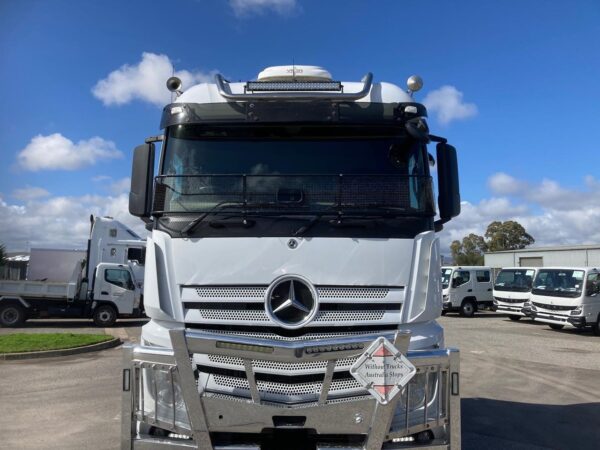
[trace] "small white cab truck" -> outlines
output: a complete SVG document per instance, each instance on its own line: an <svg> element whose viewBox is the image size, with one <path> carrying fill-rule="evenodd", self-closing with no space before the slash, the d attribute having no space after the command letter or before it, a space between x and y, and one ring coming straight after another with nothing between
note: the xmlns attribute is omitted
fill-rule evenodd
<svg viewBox="0 0 600 450"><path fill-rule="evenodd" d="M577 328L591 327L596 335L600 335L600 272L598 268L586 267L551 267L539 269L533 283L530 302L526 303L523 310L524 314L539 322L547 323L551 328L559 330L566 326Z"/></svg>
<svg viewBox="0 0 600 450"><path fill-rule="evenodd" d="M175 76L166 82L176 99L164 107L161 125L165 135L149 138L134 151L129 210L146 222L149 231L145 277L145 310L151 321L143 327L140 345L126 347L123 375L123 449L235 449L334 448L378 450L407 448L460 449L459 351L445 346L443 330L437 321L442 307L438 230L460 212L456 149L428 130L425 107L411 97L423 85L419 77L410 77L407 92L394 84L374 81L370 72L359 82L335 81L323 67L299 66L268 67L253 81L230 83L217 73L214 81L184 88ZM430 165L437 164L438 190L436 207ZM154 142L163 141L156 175ZM435 142L435 160L428 150L428 143Z"/></svg>
<svg viewBox="0 0 600 450"><path fill-rule="evenodd" d="M460 315L467 317L471 317L481 308L493 306L493 293L492 272L489 267L475 266L446 266L442 268L443 304L443 312L458 311Z"/></svg>
<svg viewBox="0 0 600 450"><path fill-rule="evenodd" d="M526 315L521 311L530 298L533 281L536 274L537 268L531 267L509 267L507 268L502 268L496 277L493 290L493 302L494 308L497 312L507 314L512 321L517 321Z"/></svg>
<svg viewBox="0 0 600 450"><path fill-rule="evenodd" d="M30 318L92 318L97 326L111 326L120 317L141 315L143 311L142 298L144 257L145 253L145 241L123 224L111 218L92 216L90 236L85 257L74 262L69 280L48 280L40 277L46 265L57 264L53 259L61 253L57 251L32 251L32 258L37 258L29 262L35 269L36 279L19 281L9 280L0 280L0 325L6 327L17 327Z"/></svg>

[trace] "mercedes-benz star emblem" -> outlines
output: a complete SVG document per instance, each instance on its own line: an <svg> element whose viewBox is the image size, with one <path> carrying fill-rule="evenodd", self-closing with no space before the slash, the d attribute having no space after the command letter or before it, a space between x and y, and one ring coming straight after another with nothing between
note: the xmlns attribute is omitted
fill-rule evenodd
<svg viewBox="0 0 600 450"><path fill-rule="evenodd" d="M317 294L313 286L306 280L298 276L287 275L278 279L271 285L267 291L265 301L265 306L266 312L270 319L284 328L293 329L299 328L305 325L311 321L317 313L318 307Z"/></svg>

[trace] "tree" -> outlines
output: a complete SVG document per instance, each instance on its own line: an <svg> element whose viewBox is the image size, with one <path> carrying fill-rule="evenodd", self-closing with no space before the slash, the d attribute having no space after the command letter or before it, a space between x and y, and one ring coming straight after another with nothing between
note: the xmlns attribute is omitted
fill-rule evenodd
<svg viewBox="0 0 600 450"><path fill-rule="evenodd" d="M522 249L534 243L535 239L527 233L524 227L516 221L509 220L504 222L496 221L489 224L485 233L487 251L493 252L496 251Z"/></svg>
<svg viewBox="0 0 600 450"><path fill-rule="evenodd" d="M450 247L453 259L455 265L484 265L484 259L483 253L496 251L521 249L535 242L535 239L527 233L524 227L516 221L494 221L488 225L485 234L485 238L476 234L472 233L462 239L462 241L457 240L453 241Z"/></svg>
<svg viewBox="0 0 600 450"><path fill-rule="evenodd" d="M472 233L462 239L462 242L457 240L453 241L450 247L455 264L460 265L483 265L484 259L483 253L486 251L487 247L486 243L483 237Z"/></svg>
<svg viewBox="0 0 600 450"><path fill-rule="evenodd" d="M6 250L4 244L0 244L0 267L4 266L6 263Z"/></svg>

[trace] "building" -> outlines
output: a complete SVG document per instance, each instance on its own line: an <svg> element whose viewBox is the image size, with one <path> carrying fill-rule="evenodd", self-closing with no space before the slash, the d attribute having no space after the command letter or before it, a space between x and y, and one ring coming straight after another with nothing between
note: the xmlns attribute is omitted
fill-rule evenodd
<svg viewBox="0 0 600 450"><path fill-rule="evenodd" d="M19 253L13 252L7 254L4 265L0 266L0 279L13 280L26 280L27 268L30 254L26 253Z"/></svg>
<svg viewBox="0 0 600 450"><path fill-rule="evenodd" d="M492 268L496 271L503 267L532 267L573 266L585 266L600 267L600 244L593 245L560 246L546 247L535 247L518 250L513 250L484 253L484 264Z"/></svg>

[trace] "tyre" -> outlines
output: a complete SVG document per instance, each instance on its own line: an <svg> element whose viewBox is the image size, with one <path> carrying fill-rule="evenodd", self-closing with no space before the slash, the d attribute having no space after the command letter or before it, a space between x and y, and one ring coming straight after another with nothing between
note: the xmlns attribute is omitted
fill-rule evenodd
<svg viewBox="0 0 600 450"><path fill-rule="evenodd" d="M109 305L100 305L94 310L93 319L95 325L103 327L109 327L114 325L117 319L117 312L113 306Z"/></svg>
<svg viewBox="0 0 600 450"><path fill-rule="evenodd" d="M521 316L509 315L509 319L513 321L519 321L521 318Z"/></svg>
<svg viewBox="0 0 600 450"><path fill-rule="evenodd" d="M26 319L26 312L24 308L20 305L15 303L0 306L0 324L4 327L17 327L21 325Z"/></svg>
<svg viewBox="0 0 600 450"><path fill-rule="evenodd" d="M592 330L593 332L596 336L600 336L600 315L599 315L596 322L592 326Z"/></svg>
<svg viewBox="0 0 600 450"><path fill-rule="evenodd" d="M475 313L477 308L475 302L471 300L464 300L460 308L460 315L464 317L473 317Z"/></svg>
<svg viewBox="0 0 600 450"><path fill-rule="evenodd" d="M554 330L560 330L564 328L564 325L556 324L549 324L549 327Z"/></svg>
<svg viewBox="0 0 600 450"><path fill-rule="evenodd" d="M448 311L446 310L442 310L441 313L442 316L445 316L446 315Z"/></svg>

